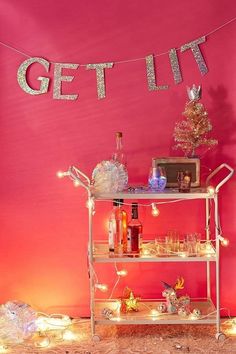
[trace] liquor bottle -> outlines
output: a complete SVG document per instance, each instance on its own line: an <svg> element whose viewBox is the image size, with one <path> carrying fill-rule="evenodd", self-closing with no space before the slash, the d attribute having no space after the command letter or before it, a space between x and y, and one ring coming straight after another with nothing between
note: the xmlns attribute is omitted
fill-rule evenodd
<svg viewBox="0 0 236 354"><path fill-rule="evenodd" d="M123 144L122 139L123 135L122 132L116 132L116 149L112 156L112 160L116 161L126 166L127 161L126 160L126 156L123 149Z"/></svg>
<svg viewBox="0 0 236 354"><path fill-rule="evenodd" d="M132 218L128 225L127 232L127 253L135 254L139 254L141 246L142 240L142 233L143 227L141 223L138 219L138 204L136 203L132 203Z"/></svg>
<svg viewBox="0 0 236 354"><path fill-rule="evenodd" d="M177 179L179 188L179 192L183 192L185 193L190 192L191 182L191 172L189 171L179 171L177 175Z"/></svg>
<svg viewBox="0 0 236 354"><path fill-rule="evenodd" d="M122 208L123 200L121 199L115 199L113 202L113 209L110 216L109 221L109 253L111 256L114 255L123 255L127 247L127 215L126 211Z"/></svg>

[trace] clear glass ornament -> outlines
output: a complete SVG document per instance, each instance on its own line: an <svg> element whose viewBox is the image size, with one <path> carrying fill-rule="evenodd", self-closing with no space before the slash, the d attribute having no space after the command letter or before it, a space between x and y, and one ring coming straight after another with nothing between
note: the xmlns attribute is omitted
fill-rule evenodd
<svg viewBox="0 0 236 354"><path fill-rule="evenodd" d="M92 176L93 185L96 192L103 193L114 193L123 191L126 187L128 182L128 175L126 167L121 163L114 161L106 160L97 164L97 165L93 171Z"/></svg>

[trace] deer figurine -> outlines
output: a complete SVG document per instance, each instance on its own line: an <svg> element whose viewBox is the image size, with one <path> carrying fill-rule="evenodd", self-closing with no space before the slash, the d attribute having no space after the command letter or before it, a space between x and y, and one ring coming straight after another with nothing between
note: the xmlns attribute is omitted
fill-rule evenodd
<svg viewBox="0 0 236 354"><path fill-rule="evenodd" d="M162 282L165 288L162 293L162 296L166 298L166 302L167 310L168 313L174 313L189 312L190 302L190 298L188 295L179 297L177 295L177 290L184 289L184 279L183 277L179 277L176 282L174 286L172 286L164 282Z"/></svg>

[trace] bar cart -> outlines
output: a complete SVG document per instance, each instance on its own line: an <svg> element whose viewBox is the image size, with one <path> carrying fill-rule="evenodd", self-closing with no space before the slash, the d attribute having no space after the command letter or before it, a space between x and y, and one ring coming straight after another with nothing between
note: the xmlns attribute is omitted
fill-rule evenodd
<svg viewBox="0 0 236 354"><path fill-rule="evenodd" d="M182 193L175 189L167 188L163 192L143 191L134 192L130 191L126 191L118 193L95 194L93 190L90 179L84 173L74 166L70 167L67 172L62 172L57 175L60 177L68 176L76 185L81 186L86 189L88 196L87 204L89 221L88 230L89 237L88 244L88 259L90 279L90 297L91 331L94 340L98 340L101 338L96 334L95 327L99 324L117 324L121 325L144 324L216 324L216 340L223 340L226 336L221 332L220 317L220 243L226 241L221 234L219 217L218 196L220 189L232 176L234 171L228 164L224 163L219 166L210 174L206 180L206 187L202 188L192 188L189 193ZM113 199L136 200L149 200L154 201L161 200L165 201L172 200L202 200L205 204L205 236L208 247L204 253L191 257L176 254L165 257L142 253L139 257L118 256L109 257L108 247L108 243L104 241L93 241L93 216L95 209L96 201L112 201ZM190 299L194 306L201 310L201 317L194 321L191 317L182 318L176 314L158 314L158 316L150 316L150 309L154 309L162 300L154 299L142 301L145 310L120 316L114 316L110 318L104 317L102 314L104 308L111 309L111 312L115 312L117 307L117 301L113 299L100 300L95 298L95 292L94 265L97 263L129 263L132 262L204 262L206 265L206 291L207 297L203 299ZM216 279L216 300L214 305L211 298L211 281L210 264L212 261L215 265ZM223 169L227 170L227 174L215 187L211 186L212 178ZM210 217L210 205L214 203L214 229L211 234L209 223Z"/></svg>

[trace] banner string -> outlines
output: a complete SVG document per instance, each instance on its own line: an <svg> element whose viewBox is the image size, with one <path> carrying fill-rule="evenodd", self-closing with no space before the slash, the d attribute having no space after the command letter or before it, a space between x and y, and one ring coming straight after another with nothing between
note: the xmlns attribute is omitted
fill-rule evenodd
<svg viewBox="0 0 236 354"><path fill-rule="evenodd" d="M206 34L200 37L208 37L218 31L225 27L231 23L235 21L236 21L236 17L235 17L230 20L226 22L218 27L212 30ZM1 41L0 40L0 45L1 45L22 55L28 58L31 58L35 56L30 55L25 52L20 50ZM141 57L143 58L137 58L124 60L118 61L113 61L114 64L120 64L145 60L145 57ZM169 51L168 51L157 54L155 54L154 57L158 57L164 55L169 54ZM80 64L80 66L85 66L88 64ZM181 47L177 48L176 49L176 50L180 50ZM53 64L56 62L49 62Z"/></svg>

